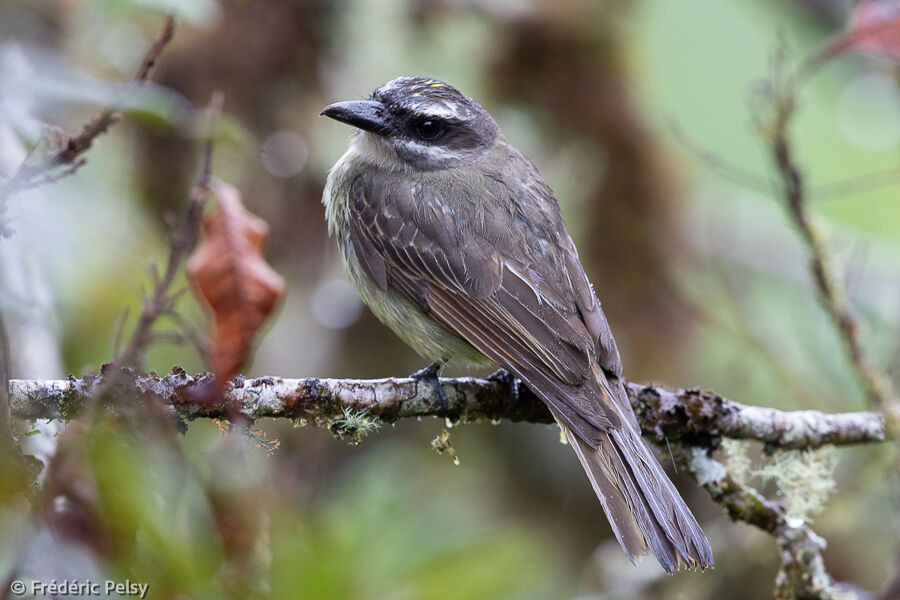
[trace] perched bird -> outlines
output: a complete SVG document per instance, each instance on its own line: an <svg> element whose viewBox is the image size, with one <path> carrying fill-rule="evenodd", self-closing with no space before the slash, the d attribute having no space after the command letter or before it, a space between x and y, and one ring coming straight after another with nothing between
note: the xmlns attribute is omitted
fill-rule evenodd
<svg viewBox="0 0 900 600"><path fill-rule="evenodd" d="M368 100L339 102L326 107L321 114L355 127L348 150L330 170L323 196L330 233L335 236L349 277L372 312L420 354L440 365L450 360L473 364L497 363L511 372L546 403L582 463L621 546L632 562L651 551L668 573L682 566L704 568L714 564L710 546L696 521L644 441L624 389L620 357L609 326L562 219L557 200L533 164L504 138L493 118L480 104L446 83L422 77L400 77L378 88ZM436 381L435 369L423 371Z"/></svg>

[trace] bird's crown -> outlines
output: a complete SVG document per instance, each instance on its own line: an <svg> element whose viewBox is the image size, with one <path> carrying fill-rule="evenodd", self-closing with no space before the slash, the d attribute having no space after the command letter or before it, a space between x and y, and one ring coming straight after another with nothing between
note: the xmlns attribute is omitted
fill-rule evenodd
<svg viewBox="0 0 900 600"><path fill-rule="evenodd" d="M447 83L431 78L418 76L416 77L399 77L379 87L372 95L372 99L382 103L390 112L403 112L455 122L466 121L485 114L484 109L474 100Z"/></svg>

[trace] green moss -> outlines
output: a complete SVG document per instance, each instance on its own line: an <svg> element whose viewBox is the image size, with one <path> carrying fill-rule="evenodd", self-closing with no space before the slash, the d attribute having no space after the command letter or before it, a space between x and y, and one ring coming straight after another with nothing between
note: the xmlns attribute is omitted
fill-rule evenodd
<svg viewBox="0 0 900 600"><path fill-rule="evenodd" d="M57 402L60 419L66 422L74 420L84 407L86 400L84 395L77 391L71 379L65 390L61 391L61 396Z"/></svg>

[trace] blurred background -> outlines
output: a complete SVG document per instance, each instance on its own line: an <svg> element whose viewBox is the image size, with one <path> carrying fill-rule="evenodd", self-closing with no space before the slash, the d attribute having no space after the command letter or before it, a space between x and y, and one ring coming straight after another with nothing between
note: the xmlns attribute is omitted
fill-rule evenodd
<svg viewBox="0 0 900 600"><path fill-rule="evenodd" d="M127 116L102 137L76 175L11 199L6 213L14 235L0 241L0 306L8 326L14 378L58 378L95 372L112 356L117 321L132 327L148 284L147 266L167 257L167 216L184 211L200 160L198 112L216 89L225 93L224 114L216 135L213 173L241 189L246 206L271 224L268 259L287 282L287 295L245 371L248 375L367 377L405 375L426 365L363 308L342 272L334 243L328 239L320 199L327 170L345 150L349 128L317 115L327 103L364 97L381 84L399 75L426 75L453 84L480 101L496 118L507 138L535 162L559 198L568 225L612 325L629 380L709 388L740 402L788 409L863 410L863 395L809 283L805 252L776 197L719 175L696 150L697 146L768 179L771 166L755 125L756 94L782 41L791 65L811 53L846 23L850 0L680 0L516 2L501 0L4 0L0 6L0 173L11 174L51 123L72 134L99 108L116 100L170 11L179 16L176 39L161 57L151 85L129 97ZM552 427L521 424L462 426L450 430L460 467L428 446L444 424L429 419L384 428L353 448L326 432L272 422L259 424L281 447L271 456L247 443L228 444L215 423L194 422L175 448L155 442L151 432L96 425L68 449L92 489L95 516L119 541L103 550L52 543L24 505L9 500L0 517L0 573L18 561L46 579L104 574L150 583L150 598L282 597L287 598L757 598L770 596L779 557L773 539L746 525L732 523L692 480L673 475L711 540L718 568L666 578L651 559L633 569L619 549L580 466ZM833 183L900 165L900 90L896 65L868 56L848 55L831 64L803 89L793 138L836 266L864 323L863 338L874 360L898 373L900 354L900 186ZM813 527L829 541L825 562L833 576L877 591L893 575L896 539L883 448L840 449L836 492ZM199 372L202 358L189 345L157 344L148 352L148 367L164 372L177 364ZM231 537L216 527L217 497L247 518ZM178 308L203 330L206 315L187 295Z"/></svg>

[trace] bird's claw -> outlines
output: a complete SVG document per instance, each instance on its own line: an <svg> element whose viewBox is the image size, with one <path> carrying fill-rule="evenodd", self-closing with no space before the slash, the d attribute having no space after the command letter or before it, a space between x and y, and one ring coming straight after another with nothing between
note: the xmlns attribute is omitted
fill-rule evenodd
<svg viewBox="0 0 900 600"><path fill-rule="evenodd" d="M506 384L509 388L512 396L515 402L518 402L520 398L521 385L521 381L510 372L504 368L500 368L486 378L489 379L487 380L500 382Z"/></svg>
<svg viewBox="0 0 900 600"><path fill-rule="evenodd" d="M418 382L428 382L439 399L441 413L446 412L449 406L449 400L438 377L442 367L438 362L434 362L429 365L411 374L410 377Z"/></svg>

